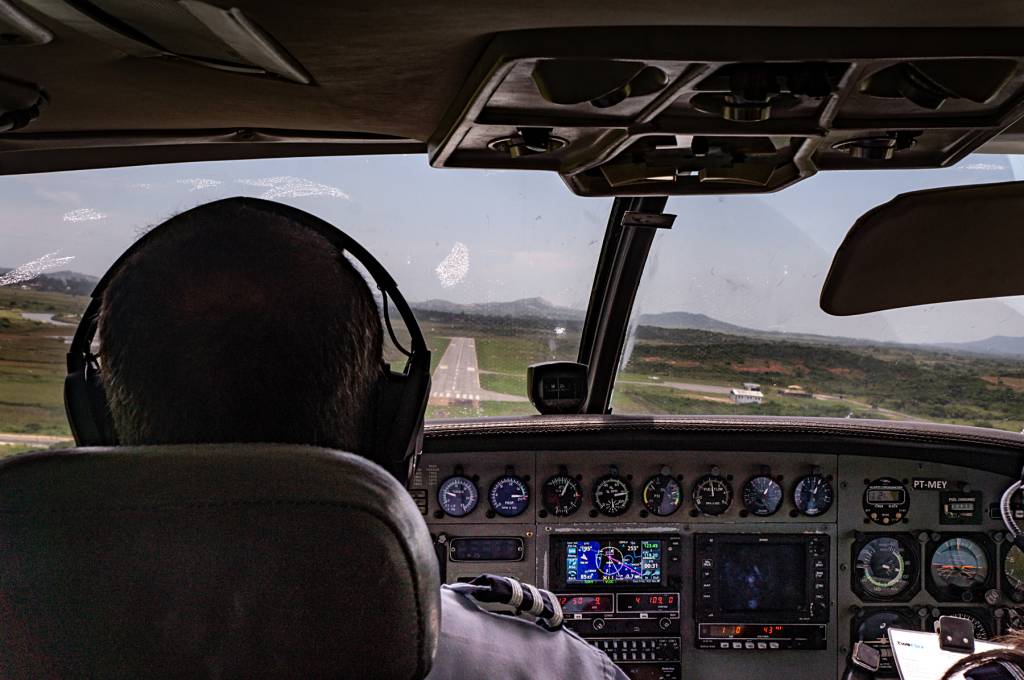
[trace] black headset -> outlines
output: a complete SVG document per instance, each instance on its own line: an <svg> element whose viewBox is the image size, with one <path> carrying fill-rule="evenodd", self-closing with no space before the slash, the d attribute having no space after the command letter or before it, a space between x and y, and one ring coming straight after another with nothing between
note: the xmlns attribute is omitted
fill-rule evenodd
<svg viewBox="0 0 1024 680"><path fill-rule="evenodd" d="M377 386L372 431L373 438L367 456L387 469L404 484L414 470L422 444L424 416L430 391L430 354L417 321L393 278L369 252L349 236L324 220L302 210L271 201L245 197L233 197L195 207L168 220L141 237L118 258L97 284L73 338L67 357L67 374L64 385L65 409L77 446L114 446L118 440L100 373L100 365L92 349L104 292L124 261L139 251L161 230L171 228L176 220L218 206L233 205L284 218L308 228L326 238L342 256L347 253L360 263L374 281L381 293L383 317L392 343L407 359L403 370L398 373L383 363ZM405 349L396 337L390 318L390 303L398 310L410 336L410 349Z"/></svg>

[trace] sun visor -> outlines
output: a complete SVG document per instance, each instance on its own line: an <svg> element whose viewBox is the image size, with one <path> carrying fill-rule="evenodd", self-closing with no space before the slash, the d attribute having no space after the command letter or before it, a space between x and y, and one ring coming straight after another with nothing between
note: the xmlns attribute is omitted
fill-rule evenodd
<svg viewBox="0 0 1024 680"><path fill-rule="evenodd" d="M1024 294L1024 181L943 188L905 193L861 216L849 231L836 254L821 294L820 306L828 314L846 316L917 305Z"/></svg>
<svg viewBox="0 0 1024 680"><path fill-rule="evenodd" d="M111 46L133 57L178 59L209 68L240 74L271 76L306 85L313 83L312 76L286 49L248 15L239 8L223 9L199 0L74 0L25 0L26 4L60 22Z"/></svg>

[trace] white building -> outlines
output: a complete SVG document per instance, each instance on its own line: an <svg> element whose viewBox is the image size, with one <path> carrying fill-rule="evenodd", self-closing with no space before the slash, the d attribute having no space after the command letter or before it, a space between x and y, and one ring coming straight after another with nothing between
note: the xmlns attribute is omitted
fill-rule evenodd
<svg viewBox="0 0 1024 680"><path fill-rule="evenodd" d="M764 394L760 390L741 389L730 389L730 399L735 404L763 404Z"/></svg>

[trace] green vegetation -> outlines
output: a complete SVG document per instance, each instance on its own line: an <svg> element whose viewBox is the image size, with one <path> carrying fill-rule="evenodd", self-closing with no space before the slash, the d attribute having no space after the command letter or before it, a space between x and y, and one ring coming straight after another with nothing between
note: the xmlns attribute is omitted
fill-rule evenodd
<svg viewBox="0 0 1024 680"><path fill-rule="evenodd" d="M84 309L86 298L14 288L2 288L0 292L0 432L63 436L71 436L64 414L62 390L66 347L65 336L70 329L25 319L20 315L20 310L74 316ZM0 453L10 453L4 446Z"/></svg>
<svg viewBox="0 0 1024 680"><path fill-rule="evenodd" d="M1024 423L1024 363L1008 359L972 356L899 346L776 340L692 330L676 330L642 327L626 370L633 377L656 385L653 378L739 387L743 382L759 383L768 398L758 412L785 415L851 415L855 417L906 418L988 426L1019 430ZM635 404L657 407L660 402L632 395L633 385L618 388L625 400L618 411L631 410ZM819 398L811 399L780 396L777 391L796 384ZM752 412L751 406L733 406L732 412ZM708 409L679 411L674 408L663 412L714 412ZM687 404L685 408L701 408L703 404Z"/></svg>
<svg viewBox="0 0 1024 680"><path fill-rule="evenodd" d="M930 420L1019 431L1024 424L1024 361L960 354L912 347L835 342L810 337L744 336L702 331L640 327L629 361L616 384L613 404L615 413L736 415L745 414ZM61 399L67 337L72 329L24 319L22 311L55 314L55 319L74 323L88 299L54 292L0 287L0 432L69 437ZM579 323L559 324L550 320L491 317L435 312L418 312L436 369L452 337L475 337L481 388L488 392L525 397L527 365L535 362L576 358L580 332ZM486 400L476 404L430 404L428 418L444 418L534 414L529 402ZM765 395L764 404L735 405L721 388L739 387L745 382L759 383ZM785 396L779 391L797 384L813 397ZM0 457L33 447L0 445ZM401 356L390 350L386 358L397 362ZM407 343L407 335L399 329L399 339Z"/></svg>
<svg viewBox="0 0 1024 680"><path fill-rule="evenodd" d="M461 418L491 416L505 416L536 415L536 411L529 402L523 402L480 401L478 406L471 404L438 405L430 404L427 410L427 419Z"/></svg>
<svg viewBox="0 0 1024 680"><path fill-rule="evenodd" d="M479 377L483 389L495 392L525 397L527 394L527 383L524 369L517 373L497 373L482 371Z"/></svg>

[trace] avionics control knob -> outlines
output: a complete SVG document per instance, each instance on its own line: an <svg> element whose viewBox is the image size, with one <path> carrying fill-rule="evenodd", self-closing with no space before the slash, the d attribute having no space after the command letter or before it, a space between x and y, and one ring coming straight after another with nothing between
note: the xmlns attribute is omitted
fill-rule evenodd
<svg viewBox="0 0 1024 680"><path fill-rule="evenodd" d="M595 630L600 631L604 629L606 624L605 620L602 618L595 618L592 622L592 626Z"/></svg>
<svg viewBox="0 0 1024 680"><path fill-rule="evenodd" d="M671 627L672 623L670 619L666 617L661 617L658 622L659 628L662 630L667 630Z"/></svg>

